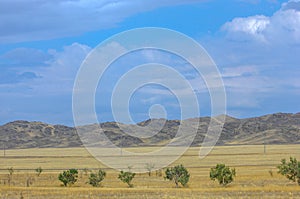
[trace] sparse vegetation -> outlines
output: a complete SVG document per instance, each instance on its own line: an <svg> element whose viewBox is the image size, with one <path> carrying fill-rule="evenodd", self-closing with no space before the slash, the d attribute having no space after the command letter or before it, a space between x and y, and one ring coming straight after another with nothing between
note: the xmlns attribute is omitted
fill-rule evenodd
<svg viewBox="0 0 300 199"><path fill-rule="evenodd" d="M268 171L271 177L273 177L274 176L273 171L271 168L269 171Z"/></svg>
<svg viewBox="0 0 300 199"><path fill-rule="evenodd" d="M127 167L129 172L131 172L131 170L133 167L133 165L128 165Z"/></svg>
<svg viewBox="0 0 300 199"><path fill-rule="evenodd" d="M236 174L235 169L232 169L227 166L224 165L226 164L218 164L215 166L217 167L211 168L210 173L210 179L215 181L216 180L220 183L218 184L225 186L233 181Z"/></svg>
<svg viewBox="0 0 300 199"><path fill-rule="evenodd" d="M152 177L149 177L147 173L136 175L132 181L136 188L130 189L118 179L119 172L109 168L98 162L82 148L61 148L49 149L43 148L37 149L12 149L7 152L7 157L15 156L12 158L4 158L0 162L0 198L19 198L22 191L24 198L46 198L50 197L57 198L100 198L150 198L251 198L300 198L300 186L288 180L276 172L283 154L290 154L287 158L287 163L290 156L298 158L300 154L300 145L272 145L268 146L268 154L267 158L263 155L263 146L251 145L238 146L216 146L208 156L201 160L197 158L199 151L199 147L192 147L186 151L184 155L175 162L186 166L191 176L188 184L190 188L180 189L175 189L174 181L166 182L163 177L159 177L160 173L164 176L166 168L160 170L152 171ZM222 163L226 162L226 166L234 167L238 168L238 180L234 179L234 186L227 188L219 187L217 183L210 181L208 174L211 168L216 166L216 161ZM78 178L75 184L77 188L57 188L62 184L57 178L60 172L61 174L65 165L69 168L82 168L81 172L83 176ZM101 188L94 188L88 183L90 172L98 172L97 168L102 168L106 173L105 179L99 185L105 185ZM8 166L13 166L14 170L13 179L10 186L8 186ZM133 151L136 150L146 152L157 148L144 147L139 148L128 148ZM44 169L41 175L38 179L34 169L40 166ZM135 167L145 169L145 164L142 165L134 164ZM84 176L83 168L87 168L87 176ZM30 184L30 176L34 179L33 184ZM273 170L273 177L270 176L269 170ZM157 159L165 158L165 155L156 157ZM27 188L27 179L31 188ZM62 154L58 159L56 154ZM126 172L128 167L125 165ZM59 170L53 170L54 167Z"/></svg>
<svg viewBox="0 0 300 199"><path fill-rule="evenodd" d="M77 182L78 174L78 170L76 169L70 169L66 171L63 171L63 173L60 173L58 177L58 179L62 182L65 187L69 185L69 186L75 184L76 180Z"/></svg>
<svg viewBox="0 0 300 199"><path fill-rule="evenodd" d="M11 167L6 169L8 170L10 176L12 176L14 172L14 169L15 168Z"/></svg>
<svg viewBox="0 0 300 199"><path fill-rule="evenodd" d="M290 157L290 161L288 163L285 158L281 160L281 164L276 167L280 170L277 172L284 176L290 180L291 180L298 183L299 186L300 184L300 162L298 162L296 158Z"/></svg>
<svg viewBox="0 0 300 199"><path fill-rule="evenodd" d="M122 182L126 183L129 187L133 187L133 184L131 182L135 176L136 174L129 171L125 172L124 171L120 171L120 173L118 177Z"/></svg>
<svg viewBox="0 0 300 199"><path fill-rule="evenodd" d="M182 165L178 165L176 166L171 168L167 168L167 170L165 172L165 179L172 181L174 181L177 189L179 184L179 183L183 185L181 186L187 186L188 180L189 182L190 175L186 168Z"/></svg>
<svg viewBox="0 0 300 199"><path fill-rule="evenodd" d="M41 167L39 167L35 169L36 172L38 177L39 177L43 170Z"/></svg>
<svg viewBox="0 0 300 199"><path fill-rule="evenodd" d="M9 172L8 179L8 183L10 186L12 182L12 178L14 171L13 167L9 167L11 168L7 168L8 172Z"/></svg>
<svg viewBox="0 0 300 199"><path fill-rule="evenodd" d="M151 173L155 166L155 164L151 163L146 163L145 168L147 169L149 177L150 175L151 177Z"/></svg>
<svg viewBox="0 0 300 199"><path fill-rule="evenodd" d="M99 169L97 173L90 173L89 180L89 184L93 186L94 187L99 187L101 182L103 181L106 175L106 172L100 169Z"/></svg>

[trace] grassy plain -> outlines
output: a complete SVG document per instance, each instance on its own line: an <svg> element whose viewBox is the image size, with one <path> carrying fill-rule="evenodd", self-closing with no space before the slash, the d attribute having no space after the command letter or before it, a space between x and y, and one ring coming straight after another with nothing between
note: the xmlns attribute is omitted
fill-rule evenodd
<svg viewBox="0 0 300 199"><path fill-rule="evenodd" d="M300 145L267 145L265 154L263 145L241 145L237 146L221 146L215 147L211 153L203 159L198 159L199 147L192 147L182 156L172 164L182 164L187 167L191 175L189 187L176 189L173 183L165 180L160 174L154 171L150 177L146 173L137 175L133 182L135 188L129 188L117 179L118 172L105 166L92 157L84 148L57 148L5 150L5 158L1 153L0 162L0 198L7 198L11 199L18 198L88 198L300 198L300 187L279 175L276 168L282 158L288 158L292 156L300 160ZM233 183L226 187L222 187L209 179L209 169L218 163L224 163L229 166L236 168L237 174L236 179ZM62 187L57 178L58 173L68 168L76 168L80 169L78 182L72 187ZM101 168L106 170L107 175L100 188L94 188L87 184L88 177L84 171L85 168L93 170ZM148 152L157 149L152 147L143 148L128 148L127 151L144 152ZM10 185L8 182L8 168L14 167L14 171ZM35 169L40 166L44 170L39 177L36 174ZM165 154L157 158L163 158L169 154Z"/></svg>

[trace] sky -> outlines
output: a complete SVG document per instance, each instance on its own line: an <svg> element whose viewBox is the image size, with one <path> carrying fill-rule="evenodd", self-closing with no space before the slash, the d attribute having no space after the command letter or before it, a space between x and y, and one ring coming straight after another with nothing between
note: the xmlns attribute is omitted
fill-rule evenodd
<svg viewBox="0 0 300 199"><path fill-rule="evenodd" d="M76 76L87 55L100 43L118 33L135 28L152 27L167 28L184 34L198 42L207 52L216 64L223 80L227 98L226 114L235 117L244 118L279 112L295 113L300 111L300 0L184 0L118 0L68 0L38 1L0 0L0 125L15 120L41 121L53 124L73 125L72 96ZM153 50L145 50L132 53L117 60L107 71L99 83L95 96L95 109L99 122L115 121L111 106L112 91L122 75L137 65L152 62L157 62L171 66L182 74L196 89L199 102L200 115L190 115L190 117L207 116L211 114L211 102L209 93L200 77L184 60L169 53ZM175 95L169 90L158 85L143 85L129 98L129 111L134 123L150 118L149 109L164 109L163 114L153 111L152 117L165 117L169 119L181 119L181 108Z"/></svg>

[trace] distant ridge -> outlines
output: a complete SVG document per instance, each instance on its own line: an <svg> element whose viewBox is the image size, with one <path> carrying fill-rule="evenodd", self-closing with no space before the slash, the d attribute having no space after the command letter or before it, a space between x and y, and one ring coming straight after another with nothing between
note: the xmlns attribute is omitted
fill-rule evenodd
<svg viewBox="0 0 300 199"><path fill-rule="evenodd" d="M300 144L300 113L293 114L291 113L276 113L257 117L242 119L238 119L233 117L227 116L221 136L217 144L222 145L251 144L281 144ZM68 147L81 147L82 143L74 127L70 127L62 125L52 125L41 122L31 122L18 120L18 121L10 122L4 125L0 126L0 147L12 148L44 148L59 147L63 148ZM154 136L147 138L140 138L128 135L122 132L119 128L117 122L106 122L100 124L106 136L116 145L125 147L134 146L144 146L163 145L171 140L176 134L181 121L179 120L174 120L154 119L165 123L164 127ZM211 117L201 117L184 120L184 124L192 131L197 129L197 134L192 144L194 146L199 146L203 142ZM137 129L140 127L148 125L152 120L146 120L135 125L119 124L126 128ZM96 131L98 125L88 125L80 127L90 132ZM199 120L199 126L195 125ZM142 132L146 134L149 132Z"/></svg>

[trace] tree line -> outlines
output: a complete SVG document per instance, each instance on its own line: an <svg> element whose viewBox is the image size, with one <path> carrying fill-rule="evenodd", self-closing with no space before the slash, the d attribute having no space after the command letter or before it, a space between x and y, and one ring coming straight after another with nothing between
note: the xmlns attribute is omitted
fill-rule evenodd
<svg viewBox="0 0 300 199"><path fill-rule="evenodd" d="M210 180L217 181L220 185L225 186L233 182L236 175L236 170L227 166L224 164L217 164L216 166L211 168L209 174ZM280 164L277 166L278 170L278 173L284 176L288 179L300 185L300 163L295 157L290 157L289 161L282 159ZM187 169L181 164L173 167L169 167L165 169L165 174L164 179L174 182L176 189L180 186L185 187L187 186L190 179L190 174ZM74 185L77 181L78 177L78 169L70 169L62 172L58 174L58 180L62 182L65 187ZM106 172L100 168L96 171L89 171L88 169L84 169L84 172L89 175L87 183L94 187L100 187L102 182L106 176ZM136 174L136 173L130 171L130 167L128 171L119 171L118 179L125 183L130 187L134 186L132 182ZM151 173L154 168L154 164L146 164L146 168L148 171L148 175L151 176ZM43 171L41 167L35 169L37 176L40 176ZM9 175L10 180L14 172L13 166L8 169ZM273 175L272 171L270 174Z"/></svg>

